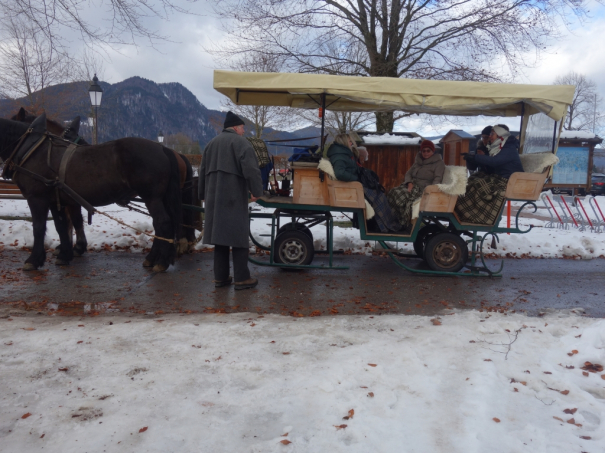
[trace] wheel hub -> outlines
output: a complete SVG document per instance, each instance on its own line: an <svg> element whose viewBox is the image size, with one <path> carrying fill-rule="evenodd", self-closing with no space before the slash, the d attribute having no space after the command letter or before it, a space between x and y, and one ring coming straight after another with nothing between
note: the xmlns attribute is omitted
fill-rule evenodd
<svg viewBox="0 0 605 453"><path fill-rule="evenodd" d="M444 241L436 246L433 253L433 257L436 262L442 267L447 268L455 266L461 258L462 251L457 245L453 243L448 241Z"/></svg>
<svg viewBox="0 0 605 453"><path fill-rule="evenodd" d="M280 250L280 256L285 263L297 264L303 261L305 256L305 246L300 242L296 240L291 240L284 242Z"/></svg>

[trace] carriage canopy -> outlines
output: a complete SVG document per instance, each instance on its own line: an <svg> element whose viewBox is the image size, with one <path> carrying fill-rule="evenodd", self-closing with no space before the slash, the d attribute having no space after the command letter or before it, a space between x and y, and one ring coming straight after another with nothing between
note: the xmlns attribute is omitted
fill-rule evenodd
<svg viewBox="0 0 605 453"><path fill-rule="evenodd" d="M572 103L575 87L571 85L535 85L456 81L422 80L397 78L339 76L316 74L242 72L214 70L214 88L231 99L237 105L283 106L309 109L318 107L320 95L324 94L326 108L335 111L386 111L399 110L411 113L424 113L436 115L476 116L480 115L516 117L524 114L543 113L558 122L565 116L568 105Z"/></svg>

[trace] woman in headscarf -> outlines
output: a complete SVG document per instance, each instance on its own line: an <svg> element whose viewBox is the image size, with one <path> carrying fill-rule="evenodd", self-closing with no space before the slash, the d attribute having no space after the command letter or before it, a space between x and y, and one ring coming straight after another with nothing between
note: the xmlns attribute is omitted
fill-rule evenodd
<svg viewBox="0 0 605 453"><path fill-rule="evenodd" d="M426 186L441 183L445 170L445 165L440 154L435 154L435 147L433 141L425 140L420 144L420 149L412 166L406 173L403 183L389 191L387 197L392 210L403 225L410 225L411 221L412 207L414 202L421 197Z"/></svg>
<svg viewBox="0 0 605 453"><path fill-rule="evenodd" d="M493 225L499 214L503 203L508 180L513 172L524 172L519 155L519 141L511 135L509 129L506 125L498 124L493 127L489 137L488 155L473 155L467 154L463 156L467 163L467 168L472 171L476 169L480 170L469 178L465 195L459 197L456 204L455 211L460 221L477 224L484 224Z"/></svg>

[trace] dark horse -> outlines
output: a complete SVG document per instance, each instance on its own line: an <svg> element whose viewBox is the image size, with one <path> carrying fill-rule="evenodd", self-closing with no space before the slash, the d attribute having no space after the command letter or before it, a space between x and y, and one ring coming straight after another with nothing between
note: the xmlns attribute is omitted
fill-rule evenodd
<svg viewBox="0 0 605 453"><path fill-rule="evenodd" d="M89 145L89 143L79 135L80 117L78 116L66 127L50 119L46 118L46 127L47 131L79 145ZM72 223L76 233L76 243L73 248L75 256L80 256L87 251L87 242L84 230L84 223L79 205L66 206L68 218ZM193 171L189 161L183 154L176 153L178 163L183 204L193 204L193 189L192 185ZM189 250L189 245L195 241L195 232L193 227L194 215L191 210L182 210L182 223L178 238L177 251L178 255L185 253ZM35 121L36 117L22 107L11 119L29 124ZM154 265L147 259L143 266L150 267ZM60 245L54 253L59 254Z"/></svg>
<svg viewBox="0 0 605 453"><path fill-rule="evenodd" d="M5 169L19 187L31 210L34 234L34 245L23 269L32 270L43 266L45 259L44 238L49 208L61 241L58 264L67 264L73 259L73 250L67 229L66 207L78 207L82 205L102 206L127 200L137 195L143 200L153 220L155 235L166 240L155 239L151 250L145 260L156 271L164 271L173 263L176 252L175 244L180 227L182 206L178 162L173 151L149 140L137 138L126 138L95 145L77 147L70 160L62 158L71 143L46 132L46 118L44 113L29 126L23 123L10 120L0 119L0 156L5 162ZM76 202L66 191L61 189L60 174L64 174L64 183L82 198L81 203Z"/></svg>

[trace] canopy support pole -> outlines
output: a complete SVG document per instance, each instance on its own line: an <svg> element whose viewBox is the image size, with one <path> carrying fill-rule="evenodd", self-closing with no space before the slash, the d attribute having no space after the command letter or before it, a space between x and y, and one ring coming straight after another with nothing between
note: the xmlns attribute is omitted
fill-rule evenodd
<svg viewBox="0 0 605 453"><path fill-rule="evenodd" d="M326 110L325 112L326 104L326 95L327 94L323 93L320 95L321 101L321 129L320 146L320 150L323 150L325 143L324 144L325 136L324 138L325 124L325 120Z"/></svg>

